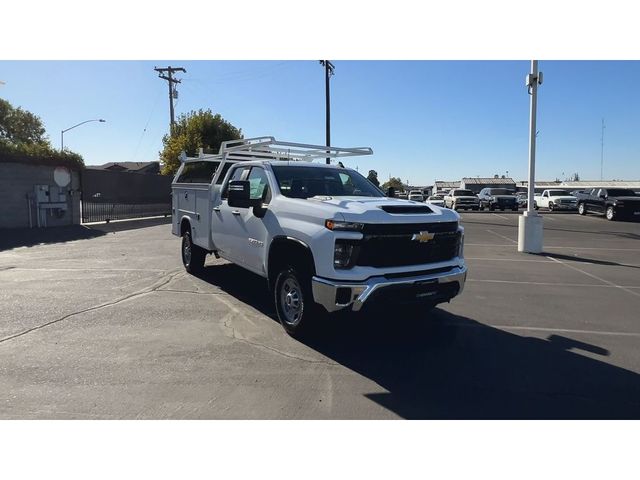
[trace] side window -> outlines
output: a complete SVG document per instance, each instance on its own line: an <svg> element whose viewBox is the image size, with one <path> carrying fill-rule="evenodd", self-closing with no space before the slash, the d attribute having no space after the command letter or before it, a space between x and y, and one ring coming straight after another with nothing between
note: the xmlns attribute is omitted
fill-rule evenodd
<svg viewBox="0 0 640 480"><path fill-rule="evenodd" d="M266 174L263 168L257 167L253 167L251 170L247 179L250 183L250 199L260 199L263 203L268 204L271 198L271 193Z"/></svg>
<svg viewBox="0 0 640 480"><path fill-rule="evenodd" d="M240 166L233 170L228 182L224 186L221 196L222 199L226 199L228 195L228 188L229 182L238 180L242 180L245 174L249 169L249 167L244 167Z"/></svg>
<svg viewBox="0 0 640 480"><path fill-rule="evenodd" d="M179 177L176 181L176 183L211 183L213 177L220 162L202 161L197 162L190 162L185 164Z"/></svg>

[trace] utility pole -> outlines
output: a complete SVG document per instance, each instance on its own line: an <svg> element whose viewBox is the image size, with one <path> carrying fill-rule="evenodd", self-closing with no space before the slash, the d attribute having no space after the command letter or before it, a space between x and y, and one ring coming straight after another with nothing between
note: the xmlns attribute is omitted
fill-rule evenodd
<svg viewBox="0 0 640 480"><path fill-rule="evenodd" d="M325 84L326 106L326 146L331 146L330 135L330 81L329 83L330 76L334 76L334 65L328 60L320 60L319 63L324 66L325 70ZM330 164L330 159L328 156L326 159L326 164Z"/></svg>
<svg viewBox="0 0 640 480"><path fill-rule="evenodd" d="M174 113L174 106L173 101L177 96L177 92L175 84L180 83L182 81L173 77L173 73L180 71L186 73L185 69L181 67L173 67L169 66L165 68L160 68L156 67L153 69L159 73L159 78L167 80L169 88L170 121L170 132L172 134L175 122ZM166 73L166 75L162 74Z"/></svg>
<svg viewBox="0 0 640 480"><path fill-rule="evenodd" d="M604 150L604 131L605 127L604 118L602 118L601 135L601 172L600 179L602 182L603 178L603 170L604 158L603 154Z"/></svg>

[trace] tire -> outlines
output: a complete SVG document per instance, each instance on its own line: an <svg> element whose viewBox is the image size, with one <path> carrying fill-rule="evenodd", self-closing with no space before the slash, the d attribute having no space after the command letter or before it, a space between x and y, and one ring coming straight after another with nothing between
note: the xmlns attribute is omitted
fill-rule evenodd
<svg viewBox="0 0 640 480"><path fill-rule="evenodd" d="M311 275L305 272L301 268L288 265L283 267L278 274L274 286L274 300L278 319L285 330L290 336L301 337L310 332L314 324L321 315L320 306L314 302L311 287Z"/></svg>
<svg viewBox="0 0 640 480"><path fill-rule="evenodd" d="M517 207L513 208L512 207L512 211L518 212L519 210L519 208Z"/></svg>
<svg viewBox="0 0 640 480"><path fill-rule="evenodd" d="M578 204L578 213L581 215L586 215L587 213L586 207L584 203L582 202Z"/></svg>
<svg viewBox="0 0 640 480"><path fill-rule="evenodd" d="M206 255L206 251L197 245L193 244L191 234L188 230L182 236L181 256L183 264L187 272L194 275L199 273L203 270Z"/></svg>
<svg viewBox="0 0 640 480"><path fill-rule="evenodd" d="M550 211L554 211L554 207L555 208L553 203L550 202L548 205L549 212Z"/></svg>
<svg viewBox="0 0 640 480"><path fill-rule="evenodd" d="M606 210L606 216L607 220L612 221L616 219L616 214L615 210L613 206L609 206Z"/></svg>
<svg viewBox="0 0 640 480"><path fill-rule="evenodd" d="M493 204L489 204L489 211L493 211L495 210L495 206Z"/></svg>

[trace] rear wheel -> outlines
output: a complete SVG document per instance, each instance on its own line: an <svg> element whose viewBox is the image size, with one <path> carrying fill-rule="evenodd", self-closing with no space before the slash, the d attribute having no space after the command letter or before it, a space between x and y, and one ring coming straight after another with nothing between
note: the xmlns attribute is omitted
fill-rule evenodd
<svg viewBox="0 0 640 480"><path fill-rule="evenodd" d="M191 234L188 230L182 235L182 260L186 271L191 274L197 274L203 270L206 254L205 250L197 245L193 244Z"/></svg>
<svg viewBox="0 0 640 480"><path fill-rule="evenodd" d="M579 203L578 206L578 213L581 215L586 215L587 211L584 203Z"/></svg>
<svg viewBox="0 0 640 480"><path fill-rule="evenodd" d="M553 211L555 208L553 203L551 201L548 206L548 209L551 211Z"/></svg>
<svg viewBox="0 0 640 480"><path fill-rule="evenodd" d="M311 287L311 276L305 273L302 269L291 266L284 266L277 275L274 287L274 297L277 315L280 322L287 333L293 336L299 337L309 332L314 322L320 315L320 306L314 302Z"/></svg>
<svg viewBox="0 0 640 480"><path fill-rule="evenodd" d="M613 206L609 206L606 210L606 216L607 220L611 221L615 220L615 210Z"/></svg>

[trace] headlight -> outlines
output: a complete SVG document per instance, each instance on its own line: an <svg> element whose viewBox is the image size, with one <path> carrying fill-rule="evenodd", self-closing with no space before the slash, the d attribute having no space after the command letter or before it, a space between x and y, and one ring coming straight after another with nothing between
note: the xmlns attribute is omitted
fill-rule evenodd
<svg viewBox="0 0 640 480"><path fill-rule="evenodd" d="M340 240L336 240L334 250L334 267L342 269L349 268L353 265L351 265L352 256L354 249L354 245Z"/></svg>
<svg viewBox="0 0 640 480"><path fill-rule="evenodd" d="M460 234L459 241L458 256L460 257L464 257L464 229L460 229L462 230L459 230Z"/></svg>
<svg viewBox="0 0 640 480"><path fill-rule="evenodd" d="M325 227L333 231L361 231L364 227L363 223L350 222L346 222L330 220L325 220Z"/></svg>

